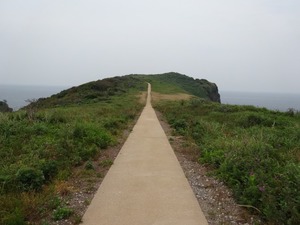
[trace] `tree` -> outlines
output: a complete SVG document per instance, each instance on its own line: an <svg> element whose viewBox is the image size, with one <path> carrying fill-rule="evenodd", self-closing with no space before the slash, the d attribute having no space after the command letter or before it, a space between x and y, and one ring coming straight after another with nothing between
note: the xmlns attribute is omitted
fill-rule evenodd
<svg viewBox="0 0 300 225"><path fill-rule="evenodd" d="M13 109L9 107L6 100L2 100L4 101L0 101L0 112L12 112L13 110Z"/></svg>

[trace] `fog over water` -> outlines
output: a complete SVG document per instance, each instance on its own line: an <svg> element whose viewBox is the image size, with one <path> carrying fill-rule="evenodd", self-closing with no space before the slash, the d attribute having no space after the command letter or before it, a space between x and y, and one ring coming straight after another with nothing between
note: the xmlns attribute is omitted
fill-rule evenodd
<svg viewBox="0 0 300 225"><path fill-rule="evenodd" d="M68 87L58 86L31 86L9 85L0 85L0 100L6 100L9 106L15 110L17 110L22 107L28 104L25 100L39 99L37 98L49 97L54 94L58 93L63 90L67 88Z"/></svg>

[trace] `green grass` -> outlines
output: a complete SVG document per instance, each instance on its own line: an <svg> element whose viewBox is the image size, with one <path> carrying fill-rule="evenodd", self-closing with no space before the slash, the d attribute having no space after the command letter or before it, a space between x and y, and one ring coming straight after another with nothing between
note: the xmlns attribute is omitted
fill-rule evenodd
<svg viewBox="0 0 300 225"><path fill-rule="evenodd" d="M150 76L146 76L148 77L143 77L145 78L147 82L151 83L151 87L153 92L157 92L163 94L172 94L183 93L187 93L185 90L178 86L176 86L171 83L165 82L158 79L155 78L157 77Z"/></svg>
<svg viewBox="0 0 300 225"><path fill-rule="evenodd" d="M215 84L208 81L204 79L195 79L191 77L173 72L168 73L152 75L136 75L136 77L144 80L152 84L152 90L159 93L166 94L170 94L185 93L189 94L209 100L213 101L220 102L220 98L217 87Z"/></svg>
<svg viewBox="0 0 300 225"><path fill-rule="evenodd" d="M259 210L263 219L272 224L298 224L300 218L300 113L276 112L250 106L233 106L214 103L199 99L193 99L189 101L174 102L166 101L158 103L156 107L167 119L178 135L182 135L196 143L199 147L199 162L210 165L214 170L214 174L227 183L231 188L238 203L255 207Z"/></svg>
<svg viewBox="0 0 300 225"><path fill-rule="evenodd" d="M93 160L99 158L104 153L105 149L116 144L118 139L123 132L134 120L141 111L143 106L138 96L142 91L146 91L147 82L151 82L153 90L165 94L186 93L211 99L211 94L216 94L216 86L206 80L198 80L176 73L146 76L142 75L132 75L110 78L91 82L63 91L48 98L31 101L30 105L17 112L9 113L0 113L0 224L29 224L41 221L52 213L54 220L68 217L72 213L57 195L58 192L66 193L70 191L63 182L69 178L76 167L81 165L85 168L84 173L88 174L95 173ZM109 167L113 162L109 160L99 163L103 167ZM57 185L60 181L61 185Z"/></svg>
<svg viewBox="0 0 300 225"><path fill-rule="evenodd" d="M55 96L48 99L43 99L24 109L17 112L6 114L0 113L0 224L25 224L35 221L40 221L53 210L53 220L67 218L72 212L61 204L51 205L51 199L55 199L56 193L54 184L56 180L67 180L75 167L87 163L87 168L91 167L90 162L103 154L106 148L117 144L118 139L142 110L142 105L138 96L140 90L146 90L146 82L139 82L139 84L106 96L105 102L101 99L90 101L90 99L85 101L80 97L85 95L85 92L78 93L74 96L68 92L69 97L59 99ZM69 102L69 98L80 99L80 104ZM126 84L118 84L118 86ZM100 95L104 95L101 91Z"/></svg>

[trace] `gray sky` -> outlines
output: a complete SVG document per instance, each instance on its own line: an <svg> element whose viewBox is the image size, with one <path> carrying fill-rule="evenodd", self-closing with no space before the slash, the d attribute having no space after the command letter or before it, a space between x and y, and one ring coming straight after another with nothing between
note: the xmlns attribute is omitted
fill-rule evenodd
<svg viewBox="0 0 300 225"><path fill-rule="evenodd" d="M0 84L62 85L71 86L107 77L136 73L150 74L174 71L199 78L205 78L218 84L220 90L300 92L300 0L294 0L141 0L0 0Z"/></svg>

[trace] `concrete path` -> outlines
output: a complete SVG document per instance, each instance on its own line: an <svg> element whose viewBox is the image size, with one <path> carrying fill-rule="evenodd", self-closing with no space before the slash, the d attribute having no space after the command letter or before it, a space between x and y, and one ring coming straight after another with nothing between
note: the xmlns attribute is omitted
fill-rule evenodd
<svg viewBox="0 0 300 225"><path fill-rule="evenodd" d="M151 87L149 84L147 103L138 121L106 176L90 205L83 218L83 225L201 225L208 224L206 220L187 180L160 124L152 107L150 93Z"/></svg>

